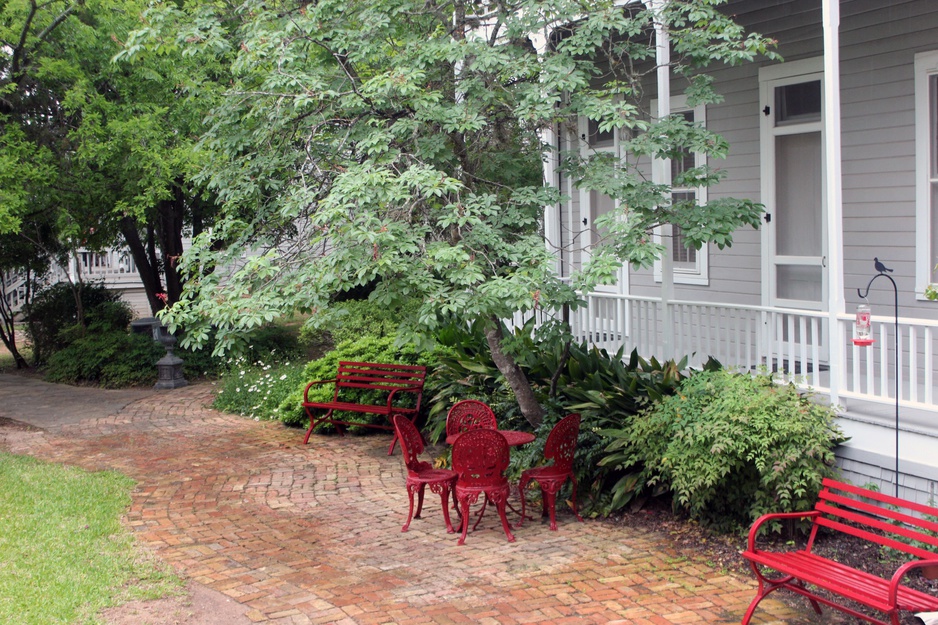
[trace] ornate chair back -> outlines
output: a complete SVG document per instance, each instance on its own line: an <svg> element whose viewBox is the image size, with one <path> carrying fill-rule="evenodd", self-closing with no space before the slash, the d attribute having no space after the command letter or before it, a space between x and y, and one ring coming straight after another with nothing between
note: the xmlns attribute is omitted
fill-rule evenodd
<svg viewBox="0 0 938 625"><path fill-rule="evenodd" d="M452 406L447 416L446 427L446 435L450 436L477 429L488 429L493 430L497 429L497 419L491 408L482 401L474 400L461 400Z"/></svg>
<svg viewBox="0 0 938 625"><path fill-rule="evenodd" d="M545 444L544 453L545 459L552 459L554 468L558 471L572 472L574 458L580 426L581 416L575 413L562 418L552 429Z"/></svg>
<svg viewBox="0 0 938 625"><path fill-rule="evenodd" d="M393 424L402 448L405 465L410 472L414 473L431 468L430 463L419 460L419 456L424 450L424 445L422 437L416 427L407 416L399 414L393 416Z"/></svg>
<svg viewBox="0 0 938 625"><path fill-rule="evenodd" d="M485 489L507 485L507 477L503 474L509 463L509 447L504 437L493 429L476 429L464 433L454 442L452 450L452 462L454 470L459 474L457 489Z"/></svg>

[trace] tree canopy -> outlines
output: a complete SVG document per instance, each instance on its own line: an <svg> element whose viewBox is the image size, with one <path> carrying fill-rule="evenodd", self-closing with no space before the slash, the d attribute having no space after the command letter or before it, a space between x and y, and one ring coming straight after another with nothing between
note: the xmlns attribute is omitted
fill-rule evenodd
<svg viewBox="0 0 938 625"><path fill-rule="evenodd" d="M37 216L52 226L61 251L96 250L123 245L129 246L154 311L164 306L155 295L165 291L173 302L181 295L182 283L175 269L175 258L182 255L182 237L188 230L199 232L213 209L212 195L191 180L200 158L194 144L211 98L185 97L196 84L200 93L210 92L212 82L204 80L212 68L187 66L181 59L155 56L132 64L112 62L147 4L138 0L54 0L38 4L35 0L11 0L0 5L0 231L24 238L35 229Z"/></svg>
<svg viewBox="0 0 938 625"><path fill-rule="evenodd" d="M413 319L401 320L412 335L422 336L454 318L487 322L490 347L530 420L540 418L508 353L497 321L516 312L577 302L574 289L610 280L621 262L649 266L661 251L650 233L660 223L678 223L690 245L729 244L737 227L758 224L759 207L746 200L672 204L666 187L652 183L634 159L639 156L665 158L693 150L720 158L728 148L721 138L676 116L658 120L649 114L646 89L655 70L655 24L663 24L671 34L673 67L694 102L713 102L717 98L704 71L712 63L739 63L770 52L772 42L742 29L719 11L722 0L682 0L654 6L607 1L533 0L482 2L420 0L316 1L249 0L236 6L221 2L157 5L145 12L144 25L129 38L121 56L135 60L178 54L230 72L230 83L211 110L200 143L201 181L217 196L223 210L212 231L200 235L185 256L186 292L165 317L172 327L184 326L188 342L203 341L213 326L222 350L239 334L289 311L320 312L341 291L372 284L371 298L380 305L415 296L423 304ZM627 160L575 153L562 155L563 166L582 188L599 190L617 200L619 208L606 222L610 234L572 284L560 281L542 231L543 208L560 201L559 191L543 180L544 130L570 123L582 115L606 129L628 130ZM680 184L711 185L721 173L704 166L684 173Z"/></svg>

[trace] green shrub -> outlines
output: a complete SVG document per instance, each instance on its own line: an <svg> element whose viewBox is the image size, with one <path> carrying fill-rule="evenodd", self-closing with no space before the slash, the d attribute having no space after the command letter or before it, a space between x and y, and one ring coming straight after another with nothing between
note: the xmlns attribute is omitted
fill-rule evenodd
<svg viewBox="0 0 938 625"><path fill-rule="evenodd" d="M64 348L94 327L94 331L125 329L133 316L132 309L120 300L120 294L109 290L100 283L81 284L80 295L85 317L84 327L79 327L79 318L75 295L71 285L64 283L54 285L38 293L29 307L27 329L36 364L44 364L53 353Z"/></svg>
<svg viewBox="0 0 938 625"><path fill-rule="evenodd" d="M356 339L342 342L336 345L334 349L321 358L308 363L304 370L301 383L295 387L291 393L285 397L278 407L279 419L288 426L308 426L308 419L301 406L303 399L303 390L308 382L334 378L340 361L387 362L428 366L428 371L436 366L440 354L436 351L417 353L413 346L396 347L394 338L390 336L379 337L363 336ZM312 387L309 397L310 401L330 401L333 396L333 386L329 384ZM343 396L348 401L366 403L371 403L384 395L372 397L365 391L354 392L356 389L345 389ZM354 420L359 422L387 425L387 418L380 415L363 415L354 415ZM413 394L403 394L402 403L413 400ZM332 429L332 425L324 424L316 431L327 431Z"/></svg>
<svg viewBox="0 0 938 625"><path fill-rule="evenodd" d="M46 380L52 382L73 384L92 383L108 388L155 384L157 377L156 363L165 353L165 349L149 335L132 334L119 330L95 332L74 340L66 347L57 351L49 358L46 370Z"/></svg>
<svg viewBox="0 0 938 625"><path fill-rule="evenodd" d="M614 441L608 446L609 456L604 462L621 468L638 467L641 485L646 488L664 487L672 493L674 506L695 519L725 530L744 527L768 511L807 511L814 503L823 478L834 474L834 447L845 439L834 422L834 411L799 394L794 385L778 385L767 375L753 376L722 371L700 372L683 381L676 395L665 397L620 430L606 432Z"/></svg>
<svg viewBox="0 0 938 625"><path fill-rule="evenodd" d="M210 334L206 343L200 348L182 348L177 344L175 352L184 362L184 370L187 377L221 376L233 371L241 372L246 369L269 367L278 367L286 363L301 359L303 354L298 338L298 330L293 327L281 324L272 324L258 328L235 345L234 352L222 356L213 354L216 345L214 335ZM242 410L232 410L240 414Z"/></svg>
<svg viewBox="0 0 938 625"><path fill-rule="evenodd" d="M395 337L402 319L415 311L420 303L415 301L394 307L379 306L366 299L364 300L349 300L337 303L317 316L315 325L304 327L300 333L300 341L307 345L323 342L325 333L329 335L334 345L364 336L387 337Z"/></svg>
<svg viewBox="0 0 938 625"><path fill-rule="evenodd" d="M661 362L642 359L635 350L625 361L623 349L613 354L585 343L566 343L561 335L536 336L529 327L516 329L510 339L519 365L524 371L546 413L544 421L535 432L538 440L512 453L512 468L527 468L539 460L546 437L554 423L567 414L579 411L582 419L575 466L577 470L579 505L584 514L607 516L628 504L639 492L638 471L600 462L610 441L604 430L624 428L638 412L650 402L674 393L685 375L686 360ZM502 428L531 430L530 426L520 413L513 393L492 361L481 327L451 326L440 332L437 339L449 348L451 355L442 357L428 384L429 418L426 434L429 442L439 442L444 436L446 415L452 404L461 399L480 399L493 407ZM709 361L706 368L719 369L719 363Z"/></svg>

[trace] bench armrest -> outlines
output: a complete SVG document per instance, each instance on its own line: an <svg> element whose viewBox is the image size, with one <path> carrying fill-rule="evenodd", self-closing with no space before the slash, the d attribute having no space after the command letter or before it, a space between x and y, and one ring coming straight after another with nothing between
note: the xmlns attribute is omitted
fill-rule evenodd
<svg viewBox="0 0 938 625"><path fill-rule="evenodd" d="M389 414L392 409L392 405L395 394L399 392L413 392L418 393L418 395L422 393L423 388L422 384L417 386L409 387L403 387L397 388L391 391L388 396L387 405L389 412ZM419 402L418 407L419 409Z"/></svg>
<svg viewBox="0 0 938 625"><path fill-rule="evenodd" d="M904 577L913 570L917 568L934 567L938 568L938 554L935 559L921 560L913 560L902 565L895 572L890 581L888 596L889 605L897 606L897 598L898 590Z"/></svg>
<svg viewBox="0 0 938 625"><path fill-rule="evenodd" d="M762 525L767 522L778 519L817 518L821 513L813 509L813 511L780 513L771 513L763 515L754 522L749 532L748 545L748 549L751 553L755 551L755 542Z"/></svg>
<svg viewBox="0 0 938 625"><path fill-rule="evenodd" d="M320 380L309 382L306 386L304 390L303 396L304 398L304 402L308 402L308 392L311 387L315 385L323 384L328 383L335 383L336 380L334 378L332 379Z"/></svg>

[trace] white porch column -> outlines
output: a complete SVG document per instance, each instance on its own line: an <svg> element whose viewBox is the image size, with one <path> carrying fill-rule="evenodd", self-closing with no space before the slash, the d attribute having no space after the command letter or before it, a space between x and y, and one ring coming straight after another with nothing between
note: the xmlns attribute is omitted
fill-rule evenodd
<svg viewBox="0 0 938 625"><path fill-rule="evenodd" d="M673 352L673 323L670 304L674 297L672 245L671 241L672 227L668 223L661 227L662 237L666 249L661 258L661 321L661 341L662 352L658 357L662 360L678 357ZM668 0L650 0L649 6L655 15L656 54L657 76L657 118L662 119L671 114L670 95L670 41L667 27L657 18ZM671 173L670 160L655 159L653 166L657 168L659 176L655 178L670 187Z"/></svg>
<svg viewBox="0 0 938 625"><path fill-rule="evenodd" d="M824 146L827 184L826 193L828 240L828 308L830 332L830 396L832 404L839 404L839 389L843 386L845 347L846 338L837 319L838 314L845 312L843 252L843 221L841 121L839 33L840 15L840 0L822 0L823 37L824 41L824 135L826 139Z"/></svg>
<svg viewBox="0 0 938 625"><path fill-rule="evenodd" d="M554 264L557 275L561 275L562 271L561 240L561 213L559 204L544 206L543 222L545 243L549 249L555 252L555 259ZM559 164L559 149L557 132L554 126L541 131L541 138L544 144L550 146L543 160L543 174L545 183L552 186L557 187L557 171ZM539 57L545 55L549 45L546 33L541 33L534 37L532 42Z"/></svg>

